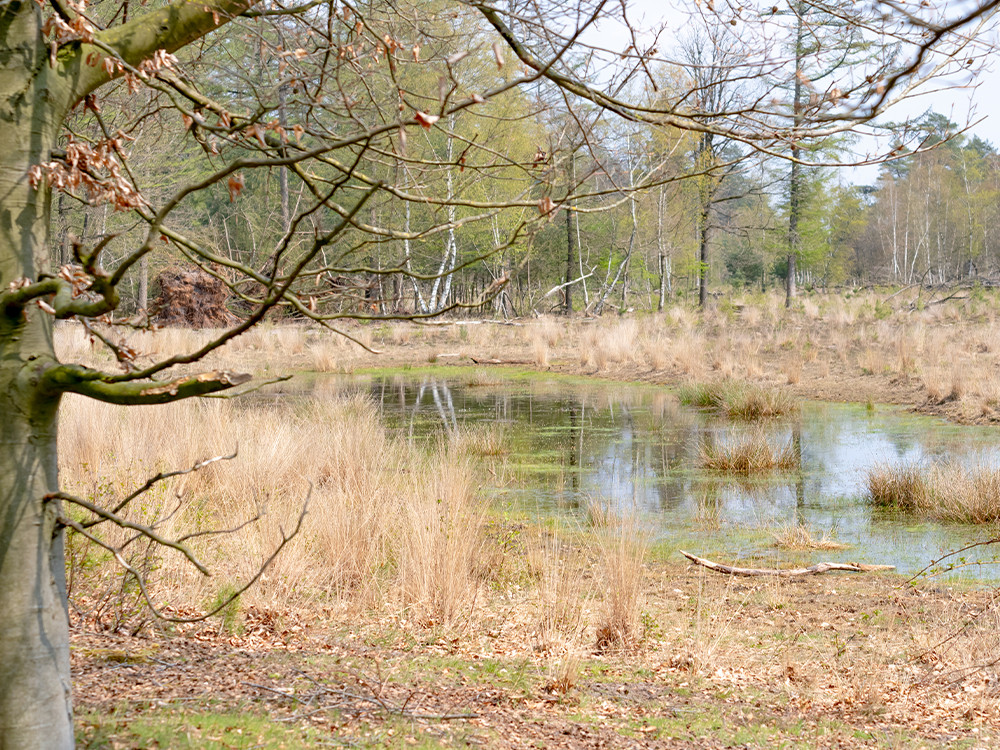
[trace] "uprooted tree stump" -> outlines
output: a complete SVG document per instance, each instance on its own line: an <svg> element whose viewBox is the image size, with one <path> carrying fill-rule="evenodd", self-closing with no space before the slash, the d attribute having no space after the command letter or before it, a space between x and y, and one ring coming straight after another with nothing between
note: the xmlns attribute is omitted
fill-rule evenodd
<svg viewBox="0 0 1000 750"><path fill-rule="evenodd" d="M166 269L155 278L159 289L151 311L151 319L160 325L183 326L196 328L230 326L238 319L228 309L226 304L230 296L228 287L218 278L199 270Z"/></svg>

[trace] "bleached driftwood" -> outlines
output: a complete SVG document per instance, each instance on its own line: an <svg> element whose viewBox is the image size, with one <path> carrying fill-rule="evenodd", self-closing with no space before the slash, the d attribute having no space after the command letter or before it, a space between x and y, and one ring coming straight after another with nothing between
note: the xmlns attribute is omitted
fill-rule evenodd
<svg viewBox="0 0 1000 750"><path fill-rule="evenodd" d="M488 359L480 359L470 356L469 358L473 363L481 365L528 365L535 364L534 361L525 359L498 359L494 358Z"/></svg>
<svg viewBox="0 0 1000 750"><path fill-rule="evenodd" d="M717 572L731 575L744 576L777 576L784 577L814 575L830 571L871 572L895 570L895 566L889 565L874 565L855 563L843 563L821 562L805 568L781 569L745 568L729 566L698 557L688 552L680 550L681 554L696 564L700 565Z"/></svg>

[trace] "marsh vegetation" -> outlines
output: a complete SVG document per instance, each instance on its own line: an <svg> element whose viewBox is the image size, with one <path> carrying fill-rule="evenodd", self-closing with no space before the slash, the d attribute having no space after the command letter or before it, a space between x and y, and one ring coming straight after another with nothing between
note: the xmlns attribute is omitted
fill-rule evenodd
<svg viewBox="0 0 1000 750"><path fill-rule="evenodd" d="M886 390L919 409L971 415L975 363L986 367L991 353L963 345L986 325L958 317L936 356L967 355L962 396L938 405L922 391L927 349L906 355L906 371L875 366L875 341L853 344L857 331L819 313L806 345L765 322L768 308L746 306L736 312L670 310L662 317L573 326L554 319L523 326L359 326L352 332L385 353L394 372L357 373L375 360L318 330L267 325L214 356L219 366L242 363L269 377L297 365L317 374L239 398L129 410L69 397L63 420L62 474L76 493L112 504L152 473L238 449L238 457L163 485L134 510L136 521L165 518L163 529L236 528L266 504L267 515L233 535L196 538L193 546L217 573L209 580L181 564L171 551L129 545L130 563L150 573L156 599L175 612L202 611L247 577L310 495L310 511L302 533L235 605L203 625L168 625L148 620L133 588L121 585L109 555L70 540L69 568L78 646L74 653L86 741L183 746L177 723L206 748L234 727L268 747L307 745L331 734L303 721L288 695L342 697L322 715L336 736L373 747L400 742L442 746L522 738L517 727L536 719L614 745L645 738L667 742L834 747L847 741L873 747L951 747L936 735L944 725L956 736L993 741L993 667L980 668L995 649L998 615L987 590L899 589L897 577L742 584L688 569L674 558L680 539L741 565L797 565L823 559L899 560L913 571L940 549L977 535L973 524L995 520L990 431L906 415L904 408L816 405L801 396L835 386L843 399ZM244 669L253 688L196 708L186 702L198 688L158 654L161 647L182 655L195 643L205 644L197 659L234 662L233 647L258 654ZM455 369L471 351L533 363L543 375L478 367ZM144 348L188 346L209 334L168 330L132 334ZM97 685L128 663L127 689L149 707L124 706ZM96 358L73 327L59 329L60 345ZM173 675L172 688L152 704L153 669ZM462 714L473 704L478 718L443 723L409 716ZM710 696L720 692L758 706L752 716ZM487 708L473 696L486 685L508 708ZM603 380L639 377L672 385L616 386ZM605 336L618 342L604 356L581 356ZM860 440L848 467L829 461ZM759 315L757 328L732 328L727 321ZM847 355L818 342L843 335ZM973 628L958 627L971 607L978 613ZM802 371L797 383L787 376L793 355ZM942 521L915 530L913 517Z"/></svg>

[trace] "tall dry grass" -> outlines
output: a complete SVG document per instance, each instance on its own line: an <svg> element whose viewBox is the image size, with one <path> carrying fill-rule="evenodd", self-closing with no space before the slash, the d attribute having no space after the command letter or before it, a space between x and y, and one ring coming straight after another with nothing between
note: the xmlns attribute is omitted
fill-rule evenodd
<svg viewBox="0 0 1000 750"><path fill-rule="evenodd" d="M534 630L537 638L536 649L556 654L562 651L572 651L583 646L586 632L590 624L586 613L595 595L593 579L585 574L586 561L580 550L572 546L558 536L551 534L541 534L527 549L529 567L536 579L537 599L537 613Z"/></svg>
<svg viewBox="0 0 1000 750"><path fill-rule="evenodd" d="M971 523L992 523L1000 521L1000 469L989 466L968 467L953 461L923 466L912 464L879 464L868 470L866 477L866 487L869 499L875 505L924 515L938 520Z"/></svg>
<svg viewBox="0 0 1000 750"><path fill-rule="evenodd" d="M644 635L642 627L642 610L644 602L644 563L649 545L648 534L640 527L637 518L619 518L599 536L600 572L603 588L603 598L596 626L596 645L599 650L633 650L639 647Z"/></svg>
<svg viewBox="0 0 1000 750"><path fill-rule="evenodd" d="M352 605L393 607L422 622L450 624L467 615L490 574L486 510L468 454L445 446L428 455L387 436L370 401L355 396L290 402L191 401L156 407L121 408L70 396L62 417L61 468L67 490L110 505L158 471L191 466L196 461L238 449L238 458L165 483L133 504L129 514L147 524L160 517L162 533L177 535L183 529L234 528L263 507L268 511L261 521L232 534L192 540L191 545L215 573L214 581L231 586L247 580L280 540L281 529L292 528L312 482L311 501L303 530L245 597L248 602L273 606L333 600ZM157 565L155 597L172 594L191 603L210 598L213 587L173 554L165 552Z"/></svg>
<svg viewBox="0 0 1000 750"><path fill-rule="evenodd" d="M755 429L716 444L705 442L700 446L700 463L707 469L724 473L748 476L776 471L790 470L798 466L798 458L790 441L782 445L774 445L762 430Z"/></svg>
<svg viewBox="0 0 1000 750"><path fill-rule="evenodd" d="M734 420L753 421L781 416L793 413L798 410L798 403L787 393L781 390L766 388L742 381L725 380L712 383L689 383L682 386L677 393L681 403L717 411Z"/></svg>

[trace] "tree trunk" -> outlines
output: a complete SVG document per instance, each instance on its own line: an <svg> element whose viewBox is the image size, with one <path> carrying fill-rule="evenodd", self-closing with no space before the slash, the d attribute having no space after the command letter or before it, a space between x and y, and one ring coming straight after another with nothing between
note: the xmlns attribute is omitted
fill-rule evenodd
<svg viewBox="0 0 1000 750"><path fill-rule="evenodd" d="M43 498L57 489L56 417L59 395L42 391L38 384L44 370L54 364L51 317L32 304L25 310L0 309L0 750L60 749L73 747L73 733L63 537L56 527L57 507ZM31 166L48 161L71 96L66 69L50 67L48 43L39 30L43 12L33 3L7 5L2 12L4 34L0 44L8 55L0 69L0 118L4 123L4 147L0 154L0 290L23 278L36 279L49 268L51 193L45 185L33 189L27 175Z"/></svg>
<svg viewBox="0 0 1000 750"><path fill-rule="evenodd" d="M44 496L57 490L56 413L60 399L39 394L33 387L30 358L36 347L20 345L38 337L17 334L28 326L20 324L0 332L0 416L0 547L0 696L0 749L65 748L73 746L73 733L63 537L56 529L54 504L43 501Z"/></svg>
<svg viewBox="0 0 1000 750"><path fill-rule="evenodd" d="M790 308L796 296L796 261L801 249L801 237L799 231L799 222L801 207L801 166L798 161L799 157L799 148L796 134L793 138L791 148L791 160L789 183L789 223L788 228L789 250L787 261L786 292L786 308ZM804 120L802 115L804 92L802 82L802 67L805 54L804 40L805 34L805 26L804 15L808 9L801 1L796 7L797 24L795 54L796 71L793 94L793 125L797 130Z"/></svg>
<svg viewBox="0 0 1000 750"><path fill-rule="evenodd" d="M139 262L140 271L137 306L137 312L145 318L148 308L149 278L149 262L148 255L144 255Z"/></svg>
<svg viewBox="0 0 1000 750"><path fill-rule="evenodd" d="M573 304L572 285L574 270L572 219L572 213L567 205L565 212L566 220L567 254L566 263L565 310L566 315L572 315L574 309Z"/></svg>
<svg viewBox="0 0 1000 750"><path fill-rule="evenodd" d="M699 288L699 306L703 308L707 305L708 263L709 215L709 204L705 204L700 217L701 221L699 245L699 270L698 274Z"/></svg>
<svg viewBox="0 0 1000 750"><path fill-rule="evenodd" d="M279 179L280 203L282 224L281 228L283 233L288 232L291 223L288 172L288 168L283 165L278 169ZM286 110L287 88L285 84L278 86L279 106L279 124L282 128L287 130L287 115ZM287 149L282 149L281 153L283 158L287 156Z"/></svg>

